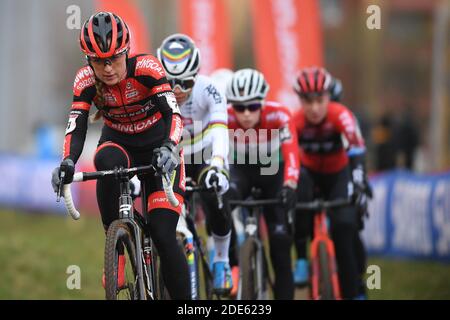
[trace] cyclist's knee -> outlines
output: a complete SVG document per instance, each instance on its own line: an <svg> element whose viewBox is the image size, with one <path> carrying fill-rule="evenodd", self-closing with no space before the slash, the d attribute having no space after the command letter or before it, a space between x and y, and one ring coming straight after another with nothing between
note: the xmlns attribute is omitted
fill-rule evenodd
<svg viewBox="0 0 450 320"><path fill-rule="evenodd" d="M148 213L148 225L151 236L154 242L158 245L159 243L163 244L168 241L176 241L176 228L178 221L179 217L177 213L169 209L158 208L153 210Z"/></svg>
<svg viewBox="0 0 450 320"><path fill-rule="evenodd" d="M356 212L354 208L354 207L349 206L331 211L330 218L332 225L336 225L337 227L357 230L357 219Z"/></svg>
<svg viewBox="0 0 450 320"><path fill-rule="evenodd" d="M131 162L130 157L125 149L121 146L115 143L111 142L105 142L98 147L95 153L94 159L94 163L96 170L107 170L122 166L123 167L131 167Z"/></svg>
<svg viewBox="0 0 450 320"><path fill-rule="evenodd" d="M353 245L354 239L354 235L356 231L356 224L346 221L336 220L332 222L331 232L332 236L338 251L340 247L349 248L353 248L352 243Z"/></svg>

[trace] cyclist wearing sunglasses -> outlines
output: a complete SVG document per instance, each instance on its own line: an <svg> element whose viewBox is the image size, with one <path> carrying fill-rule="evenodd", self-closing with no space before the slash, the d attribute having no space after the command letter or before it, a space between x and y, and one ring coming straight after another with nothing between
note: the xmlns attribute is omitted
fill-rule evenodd
<svg viewBox="0 0 450 320"><path fill-rule="evenodd" d="M296 78L294 89L300 98L302 107L294 117L300 144L300 158L302 164L298 200L307 202L314 200L314 191L318 189L326 200L346 198L353 195L353 187L364 186L366 178L364 163L365 146L353 114L343 105L330 100L330 89L332 89L333 79L327 71L321 68L314 67L301 70ZM329 216L331 235L335 245L339 279L343 297L350 300L358 296L358 273L357 230L357 215L354 206L348 206L334 210ZM307 266L301 264L306 262L306 240L312 229L312 215L305 212L298 212L296 222L296 236L295 243L299 259L296 266L296 281L300 282L299 275L303 274L302 279L307 280L305 274ZM302 268L304 272L297 270Z"/></svg>
<svg viewBox="0 0 450 320"><path fill-rule="evenodd" d="M226 193L229 185L228 178L228 140L226 99L213 83L209 77L198 74L200 67L200 52L191 38L183 34L174 34L164 39L158 51L157 55L165 70L180 108L184 126L182 146L183 146L186 165L186 175L199 184L203 184L212 191L216 191L220 197ZM228 253L230 242L231 219L226 204L220 206L216 192L209 193L201 193L201 200L206 216L207 227L212 234L215 250L213 261L214 291L218 294L229 294L233 285Z"/></svg>
<svg viewBox="0 0 450 320"><path fill-rule="evenodd" d="M235 130L229 142L236 146L234 150L245 154L234 154L235 158L243 158L247 161L243 165L239 159L230 165L231 179L229 197L233 199L246 199L250 194L252 187L256 187L262 190L262 198L270 199L276 196L280 198L282 206L266 206L263 213L268 226L270 247L270 255L275 274L274 299L294 299L294 285L291 267L291 254L292 236L289 229L287 212L296 206L296 193L299 171L299 160L297 136L290 112L286 107L274 102L265 101L269 86L260 72L252 69L243 69L235 72L227 87L226 95L231 106L228 110L229 118L229 128ZM267 167L267 161L261 161L260 154L261 150L272 150L270 167L279 160L278 171L267 173L262 169Z"/></svg>
<svg viewBox="0 0 450 320"><path fill-rule="evenodd" d="M82 151L86 135L89 113L92 103L98 108L93 119L103 118L104 124L94 159L96 170L108 170L117 167L128 167L154 164L158 171L172 175L173 189L176 197L182 204L184 191L184 163L177 146L181 138L182 124L178 105L159 61L153 56L148 54L128 55L130 44L130 35L127 25L119 16L109 12L100 12L91 16L82 26L79 41L81 48L87 59L87 65L78 71L73 85L73 99L66 131L61 165L53 171L52 185L57 190L60 183L60 172L65 171L64 184L72 181L76 163ZM148 219L151 234L160 256L165 284L172 299L190 299L190 285L187 262L176 241L176 228L182 205L172 208L165 196L160 177L150 178L145 182L148 193ZM119 186L116 179L97 180L97 199L105 232L113 220L117 219L118 208ZM124 283L125 255L119 255L118 283Z"/></svg>

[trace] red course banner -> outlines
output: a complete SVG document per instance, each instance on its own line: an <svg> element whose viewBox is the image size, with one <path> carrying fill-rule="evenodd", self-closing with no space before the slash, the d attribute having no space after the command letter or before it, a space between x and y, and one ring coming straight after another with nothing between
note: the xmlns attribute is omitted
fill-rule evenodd
<svg viewBox="0 0 450 320"><path fill-rule="evenodd" d="M131 36L130 50L131 54L136 53L150 53L151 48L150 43L150 38L144 17L141 14L137 2L133 0L96 0L95 5L97 11L110 11L120 16L125 22L130 30Z"/></svg>
<svg viewBox="0 0 450 320"><path fill-rule="evenodd" d="M292 88L297 71L303 67L315 65L323 67L323 51L319 1L315 0L252 0L254 50L257 68L264 74L270 86L269 98L285 105L292 110L296 110L300 104L299 100Z"/></svg>
<svg viewBox="0 0 450 320"><path fill-rule="evenodd" d="M230 30L231 28L225 4L223 0L179 0L178 4L181 33L187 34L193 39L200 50L201 58L201 64L200 73L208 75L218 68L232 68L231 56L232 50L230 38Z"/></svg>

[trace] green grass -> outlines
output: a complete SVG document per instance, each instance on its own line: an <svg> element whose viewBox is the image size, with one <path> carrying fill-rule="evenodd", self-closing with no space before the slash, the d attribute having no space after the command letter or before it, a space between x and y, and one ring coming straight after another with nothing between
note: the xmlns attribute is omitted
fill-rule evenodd
<svg viewBox="0 0 450 320"><path fill-rule="evenodd" d="M19 214L8 211L0 211L0 264L1 268L0 279L0 299L104 299L104 293L101 283L103 260L104 234L100 219L84 216L77 222L69 218L51 215ZM69 265L76 265L80 267L81 273L81 290L69 290L65 284L69 276L66 272Z"/></svg>
<svg viewBox="0 0 450 320"><path fill-rule="evenodd" d="M101 283L103 260L104 234L99 217L84 216L77 222L69 218L51 215L21 214L10 211L0 211L0 299L104 299L104 293ZM381 267L381 290L369 290L370 299L450 299L450 265L432 262L402 261L374 258L368 262ZM78 265L81 270L81 290L69 290L65 284L69 276L66 272L69 265Z"/></svg>
<svg viewBox="0 0 450 320"><path fill-rule="evenodd" d="M450 299L450 265L441 263L425 261L416 261L370 258L369 264L380 266L381 276L381 290L374 289L368 291L370 299Z"/></svg>

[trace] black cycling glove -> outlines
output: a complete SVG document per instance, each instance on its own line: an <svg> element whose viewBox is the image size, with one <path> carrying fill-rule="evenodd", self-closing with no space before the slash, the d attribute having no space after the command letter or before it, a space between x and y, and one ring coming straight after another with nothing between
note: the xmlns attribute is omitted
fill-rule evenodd
<svg viewBox="0 0 450 320"><path fill-rule="evenodd" d="M61 181L60 177L62 172L64 172L63 184L67 184L73 182L73 176L75 172L75 167L74 162L70 159L66 159L61 162L60 166L55 168L52 173L52 186L55 192L58 192Z"/></svg>
<svg viewBox="0 0 450 320"><path fill-rule="evenodd" d="M288 211L295 208L297 195L296 190L290 187L286 186L284 186L279 193L278 196L284 209Z"/></svg>
<svg viewBox="0 0 450 320"><path fill-rule="evenodd" d="M168 174L170 175L175 168L179 165L180 161L179 155L177 152L176 144L175 146L172 142L164 142L160 148L154 149L152 162L153 166L157 169L158 173Z"/></svg>

